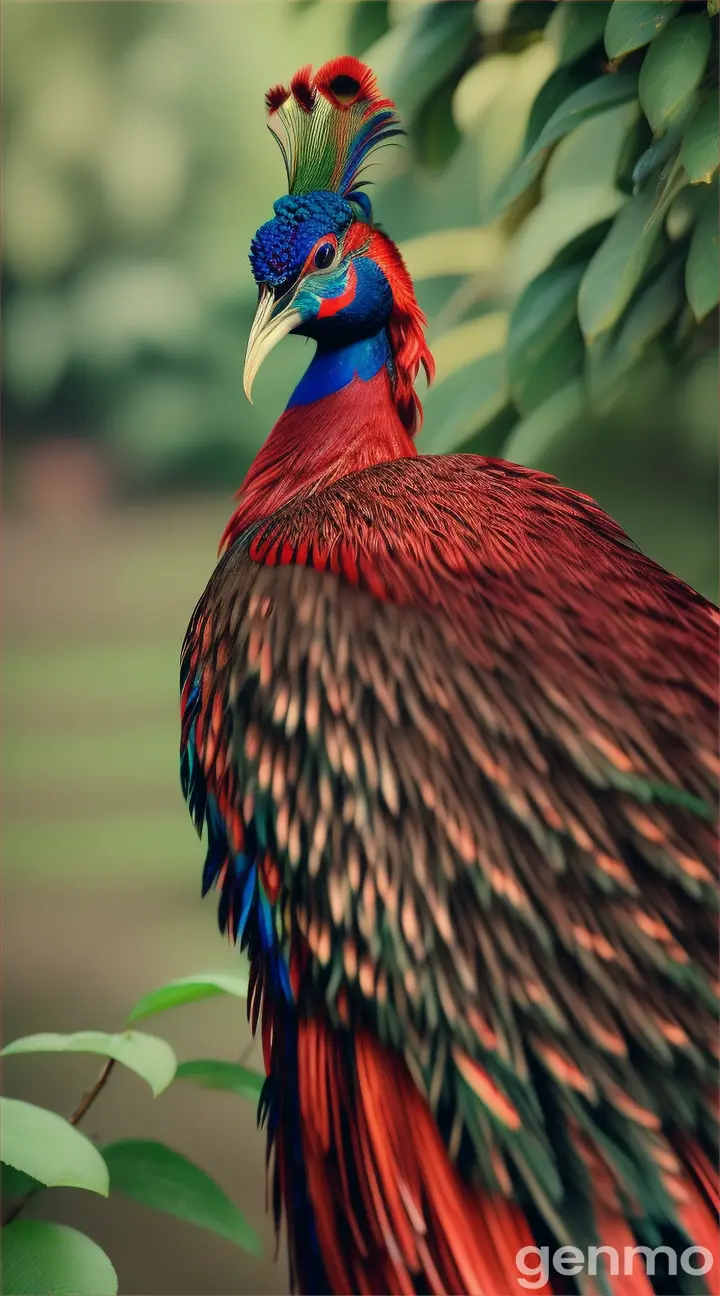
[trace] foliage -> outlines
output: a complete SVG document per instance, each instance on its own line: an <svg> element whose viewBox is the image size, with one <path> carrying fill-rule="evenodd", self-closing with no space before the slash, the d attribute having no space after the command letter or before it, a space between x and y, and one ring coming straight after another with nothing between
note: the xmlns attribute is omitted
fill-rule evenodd
<svg viewBox="0 0 720 1296"><path fill-rule="evenodd" d="M479 228L462 231L463 241L486 234L489 258L483 267L471 267L455 291L455 309L445 313L453 342L458 321L492 308L498 329L466 332L461 363L438 373L440 389L429 397L426 450L483 449L532 464L542 462L550 444L587 418L617 408L648 362L676 372L715 348L714 311L719 299L717 256L717 23L711 6L670 3L610 3L502 4L481 0L478 5L456 4L452 23L443 3L423 7L365 54L409 119L416 150L423 159L427 121L418 135L414 125L430 110L435 88L424 78L437 50L457 130L457 148L475 145L486 180L481 184ZM443 259L457 257L460 230L416 240L412 250L416 277L442 272ZM492 298L488 288L492 233L504 241L505 271ZM517 137L516 155L498 154L496 140L501 120L505 144ZM453 383L452 399L444 402L443 384ZM442 330L433 345L442 353L445 341ZM499 406L503 413L503 434L498 437ZM497 307L508 312L504 328Z"/></svg>
<svg viewBox="0 0 720 1296"><path fill-rule="evenodd" d="M3 1199L7 1205L2 1234L2 1291L8 1296L114 1296L118 1289L116 1273L108 1257L91 1239L71 1228L41 1221L17 1219L27 1203L46 1186L71 1186L105 1195L119 1192L153 1208L205 1228L257 1255L260 1243L250 1226L224 1192L205 1171L169 1146L150 1140L121 1140L98 1150L76 1127L104 1087L117 1061L146 1080L156 1097L175 1079L187 1079L213 1089L220 1089L258 1101L264 1078L239 1064L213 1059L192 1059L178 1065L172 1048L163 1040L132 1029L117 1034L89 1031L69 1035L45 1034L17 1039L4 1048L2 1055L85 1052L99 1054L107 1059L98 1079L69 1120L43 1108L14 1099L1 1098ZM248 979L239 975L206 973L171 982L141 999L128 1014L128 1022L221 993L244 998Z"/></svg>
<svg viewBox="0 0 720 1296"><path fill-rule="evenodd" d="M16 454L48 436L81 439L98 447L123 490L134 492L238 481L278 411L269 390L250 408L242 394L242 355L257 298L247 264L248 242L283 187L282 164L265 132L263 96L272 76L291 75L299 63L330 57L347 40L352 8L333 4L329 13L294 14L290 3L209 6L201 2L177 5L48 6L31 0L6 8L3 45L4 129L3 291L5 310L3 355L6 446ZM283 389L290 388L299 360L286 352L280 359ZM274 50L275 68L268 69L267 50Z"/></svg>
<svg viewBox="0 0 720 1296"><path fill-rule="evenodd" d="M574 426L612 411L629 426L628 393L646 373L684 383L716 339L717 20L715 6L666 0L609 0L402 2L287 2L211 8L199 4L121 8L14 6L6 23L5 403L8 446L26 445L51 431L103 441L121 483L132 489L235 483L270 426L303 362L302 348L280 348L270 359L253 408L241 398L240 360L254 306L254 288L244 260L249 237L282 187L281 167L263 131L262 90L298 64L349 49L369 59L408 127L411 149L390 149L376 174L375 211L406 248L440 356L452 354L457 326L487 312L494 324L463 339L463 366L440 364L438 385L428 398L425 449L506 450L511 430L572 383ZM539 277L549 293L556 276L559 305L545 322L556 343L541 364L506 350L528 301L523 294ZM543 461L563 432L532 444L534 422L521 431L527 462ZM568 267L578 276L574 322L562 290ZM541 388L518 370L525 362L543 371ZM633 357L619 355L628 332L635 338Z"/></svg>

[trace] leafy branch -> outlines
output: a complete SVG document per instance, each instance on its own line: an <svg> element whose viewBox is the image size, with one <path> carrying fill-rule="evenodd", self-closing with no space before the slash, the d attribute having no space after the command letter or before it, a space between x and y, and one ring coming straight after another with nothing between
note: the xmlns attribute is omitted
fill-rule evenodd
<svg viewBox="0 0 720 1296"><path fill-rule="evenodd" d="M27 1296L40 1278L47 1293L71 1290L79 1296L115 1296L118 1281L110 1260L92 1240L73 1228L19 1218L27 1205L43 1187L72 1186L106 1196L112 1190L212 1231L253 1253L260 1251L257 1237L240 1212L208 1174L175 1150L152 1140L120 1140L99 1149L77 1128L106 1085L118 1062L147 1081L156 1097L177 1078L258 1101L264 1078L243 1065L249 1050L244 1050L237 1062L212 1059L192 1059L179 1064L171 1046L162 1039L131 1028L115 1035L90 1030L69 1035L39 1034L13 1041L3 1049L3 1056L36 1053L96 1053L105 1057L99 1076L67 1120L51 1111L16 1099L2 1098L2 1158L5 1196L14 1199L5 1214L2 1232L2 1290L9 1296ZM141 999L129 1013L128 1025L168 1009L222 994L245 998L248 983L244 976L208 973L171 982Z"/></svg>
<svg viewBox="0 0 720 1296"><path fill-rule="evenodd" d="M78 1125L105 1085L116 1063L115 1058L109 1058L104 1064L94 1085L82 1098L74 1112L69 1118L68 1123L74 1127ZM3 1228L14 1221L21 1213L29 1202L42 1187L40 1183L35 1183L8 1209L2 1221Z"/></svg>

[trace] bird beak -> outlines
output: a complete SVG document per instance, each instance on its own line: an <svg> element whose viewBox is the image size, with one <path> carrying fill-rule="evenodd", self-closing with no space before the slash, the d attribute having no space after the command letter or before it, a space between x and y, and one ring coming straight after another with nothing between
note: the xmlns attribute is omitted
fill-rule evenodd
<svg viewBox="0 0 720 1296"><path fill-rule="evenodd" d="M302 314L292 306L295 295L295 288L278 300L271 289L266 287L262 291L250 333L246 354L243 379L245 395L252 404L251 392L254 380L265 358L278 342L302 322Z"/></svg>

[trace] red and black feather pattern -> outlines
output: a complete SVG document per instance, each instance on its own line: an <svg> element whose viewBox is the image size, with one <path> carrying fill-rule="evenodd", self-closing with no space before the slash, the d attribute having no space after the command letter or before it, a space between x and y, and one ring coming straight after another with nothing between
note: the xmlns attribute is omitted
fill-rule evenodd
<svg viewBox="0 0 720 1296"><path fill-rule="evenodd" d="M717 614L710 604L638 552L595 503L538 473L478 457L409 458L363 470L275 514L227 551L197 608L184 648L186 671L209 681L198 716L200 764L212 786L233 786L221 810L272 862L279 948L294 952L292 1005L257 982L268 1008L268 1067L292 1023L296 1068L275 1065L274 1082L298 1094L292 1131L277 1121L273 1137L300 1290L314 1290L294 1219L284 1140L301 1139L304 1180L329 1290L488 1293L517 1290L511 1235L586 1246L614 1234L640 1239L684 1228L692 1240L712 1234L717 1074L717 902L713 813L717 789ZM220 715L224 738L213 745L214 715Z"/></svg>

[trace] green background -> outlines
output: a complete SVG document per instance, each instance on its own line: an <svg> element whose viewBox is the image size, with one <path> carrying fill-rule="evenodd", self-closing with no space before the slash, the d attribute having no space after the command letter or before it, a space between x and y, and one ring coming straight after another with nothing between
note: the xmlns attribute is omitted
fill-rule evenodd
<svg viewBox="0 0 720 1296"><path fill-rule="evenodd" d="M410 125L410 140L380 157L373 197L377 219L405 248L426 310L441 381L428 400L423 447L501 450L518 418L544 402L520 383L526 407L507 421L507 316L522 291L566 243L619 212L630 196L618 183L623 148L643 124L626 104L577 129L556 149L544 178L498 222L492 202L522 148L535 95L568 54L567 33L513 37L506 49L497 36L507 4L453 4L423 27L421 5L326 3L16 3L4 9L4 243L5 619L3 804L5 1038L42 1030L117 1029L134 998L170 977L236 963L216 932L212 901L199 905L201 857L178 787L178 650L191 610L208 577L236 487L309 357L303 342L291 338L266 360L249 407L242 394L243 351L257 295L246 259L249 240L285 187L281 157L264 124L263 93L302 64L364 49ZM595 496L648 552L710 596L716 588L717 370L714 316L679 349L680 306L612 401L579 405L558 378L549 418L525 425L512 454ZM264 1143L249 1103L179 1085L153 1103L135 1077L116 1073L88 1122L99 1138L163 1137L214 1174L265 1238L266 1258L255 1259L220 1240L119 1199L109 1203L67 1190L38 1201L32 1212L84 1227L111 1254L124 1292L284 1292L285 1265L273 1266L271 1232L264 1217ZM238 1004L219 1000L172 1016L162 1025L181 1056L239 1057L249 1038ZM95 1073L93 1060L29 1058L6 1063L7 1091L68 1113ZM570 323L552 363L572 380L578 340Z"/></svg>

